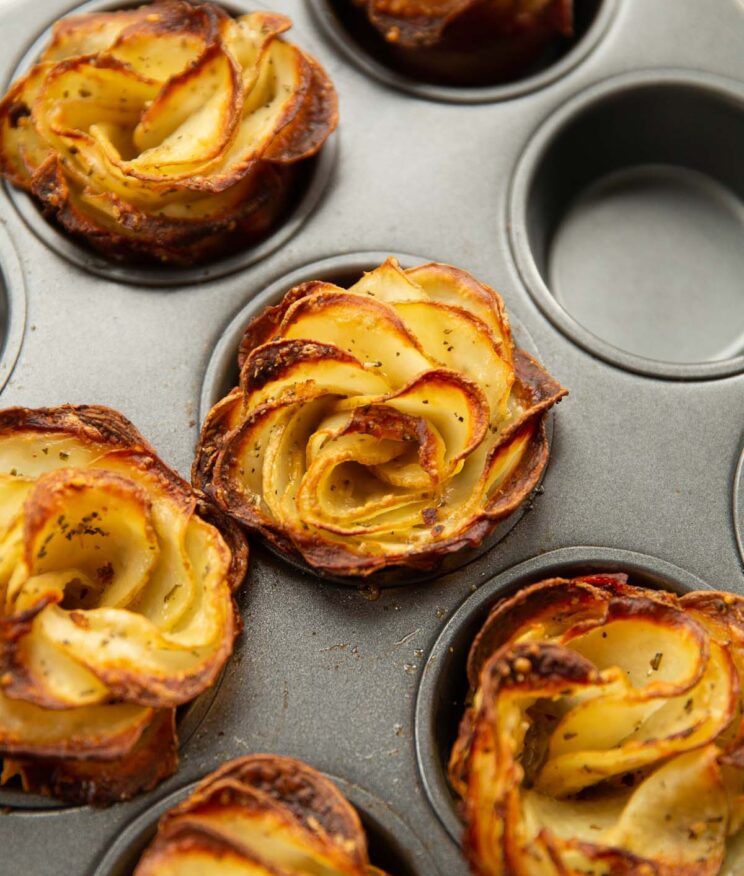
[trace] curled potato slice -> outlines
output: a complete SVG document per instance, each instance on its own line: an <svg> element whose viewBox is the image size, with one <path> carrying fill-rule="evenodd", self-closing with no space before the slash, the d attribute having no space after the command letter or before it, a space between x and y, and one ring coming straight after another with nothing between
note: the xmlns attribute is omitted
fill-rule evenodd
<svg viewBox="0 0 744 876"><path fill-rule="evenodd" d="M744 763L741 759L743 637L741 597L710 591L678 596L631 586L623 574L596 575L573 579L551 579L531 586L495 605L471 649L468 668L474 703L465 714L450 760L450 781L462 799L467 824L464 845L474 872L488 876L512 874L571 876L587 873L710 876L740 869Z"/></svg>
<svg viewBox="0 0 744 876"><path fill-rule="evenodd" d="M348 289L315 280L290 290L279 304L268 308L247 326L239 350L240 386L212 409L204 426L193 470L194 483L235 519L286 552L298 554L317 569L344 575L368 575L390 567L435 568L444 557L468 545L477 545L531 493L547 463L548 445L544 430L545 412L567 392L523 351L514 349L506 311L497 293L459 269L433 263L404 271L392 257Z"/></svg>
<svg viewBox="0 0 744 876"><path fill-rule="evenodd" d="M386 876L370 864L365 834L358 815L332 782L299 761L270 755L255 755L229 762L203 780L189 797L162 817L154 840L144 853L135 872L135 876L172 876L197 872L206 876L270 876L274 874L295 874L301 876Z"/></svg>
<svg viewBox="0 0 744 876"><path fill-rule="evenodd" d="M58 23L38 65L12 86L0 103L0 174L36 197L45 213L69 231L114 258L142 258L189 265L255 241L280 219L298 179L298 165L318 152L337 124L337 99L332 84L318 62L280 37L292 24L284 15L254 12L233 19L211 2L193 6L185 0L161 0L136 9L75 15Z"/></svg>
<svg viewBox="0 0 744 876"><path fill-rule="evenodd" d="M20 776L25 786L77 801L104 803L128 797L155 784L176 769L175 709L211 686L230 654L238 627L232 592L244 576L247 552L240 532L162 463L129 421L105 407L66 407L51 409L8 409L0 412L0 752L5 758L4 777Z"/></svg>

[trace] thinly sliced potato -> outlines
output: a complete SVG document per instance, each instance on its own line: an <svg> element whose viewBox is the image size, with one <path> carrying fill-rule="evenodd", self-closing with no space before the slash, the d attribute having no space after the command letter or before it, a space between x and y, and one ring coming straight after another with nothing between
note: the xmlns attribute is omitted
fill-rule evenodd
<svg viewBox="0 0 744 876"><path fill-rule="evenodd" d="M464 716L450 760L450 780L463 801L467 824L464 845L474 871L482 876L614 874L713 876L742 868L741 835L744 824L744 765L740 758L743 646L740 597L709 591L678 596L634 587L622 573L572 579L552 579L535 584L495 606L472 646L468 665L474 703Z"/></svg>
<svg viewBox="0 0 744 876"><path fill-rule="evenodd" d="M229 762L206 778L186 800L165 814L161 819L156 837L144 853L135 871L135 876L155 876L198 873L208 876L290 876L386 876L370 864L365 834L357 813L330 781L303 763L292 759L266 755L256 755Z"/></svg>
<svg viewBox="0 0 744 876"><path fill-rule="evenodd" d="M174 709L209 688L230 655L238 625L232 595L244 574L247 554L244 541L235 528L164 465L138 432L119 414L103 407L67 407L52 409L8 409L0 413L0 753L7 758L4 776L20 775L25 786L76 801L103 803L125 798L152 786L174 770L177 762Z"/></svg>
<svg viewBox="0 0 744 876"><path fill-rule="evenodd" d="M277 222L285 210L298 177L293 167L317 154L337 124L337 100L332 84L319 64L280 36L292 23L282 14L255 12L233 19L211 2L193 6L185 0L160 0L138 9L76 15L59 23L39 63L0 100L0 174L32 193L48 217L110 257L192 264L258 241Z"/></svg>
<svg viewBox="0 0 744 876"><path fill-rule="evenodd" d="M316 280L290 290L279 304L268 308L247 326L239 349L240 387L211 410L204 427L192 477L225 511L284 551L299 554L314 567L344 575L367 575L391 567L433 568L452 552L478 543L525 499L536 484L549 456L543 416L567 392L524 352L514 350L504 306L497 293L460 270L444 265L427 265L404 271L392 257L347 289Z"/></svg>

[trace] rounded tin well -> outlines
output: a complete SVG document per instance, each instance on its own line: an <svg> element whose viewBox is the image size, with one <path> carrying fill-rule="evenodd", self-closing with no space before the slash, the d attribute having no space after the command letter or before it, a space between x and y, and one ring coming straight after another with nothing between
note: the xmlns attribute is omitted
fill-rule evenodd
<svg viewBox="0 0 744 876"><path fill-rule="evenodd" d="M744 143L744 89L732 82L701 74L662 70L624 75L599 84L568 101L531 138L517 168L511 193L510 228L513 255L527 288L547 318L575 343L611 364L644 375L670 379L701 379L727 376L744 370L744 301L741 278L744 273L744 168L738 156Z"/></svg>
<svg viewBox="0 0 744 876"><path fill-rule="evenodd" d="M384 803L362 788L334 776L328 776L356 809L362 821L368 840L370 858L373 864L396 876L435 876L439 872L425 847L409 827ZM119 835L107 851L91 876L131 876L141 855L154 836L160 816L187 797L199 783L195 782L166 796L132 821Z"/></svg>
<svg viewBox="0 0 744 876"><path fill-rule="evenodd" d="M525 586L552 577L569 577L604 572L627 572L631 583L647 587L666 589L679 593L709 587L702 580L668 562L631 551L598 547L570 547L549 552L521 563L489 580L462 604L442 630L426 660L416 699L414 734L419 771L431 806L454 841L459 842L464 827L457 809L458 801L447 779L447 767L451 749L455 741L469 688L466 672L466 663L471 644L493 606L501 599L512 595Z"/></svg>
<svg viewBox="0 0 744 876"><path fill-rule="evenodd" d="M247 248L193 267L181 267L155 264L143 266L107 258L44 217L31 196L8 183L4 184L5 190L13 205L33 233L57 255L93 274L112 281L144 286L171 287L208 282L242 270L270 255L296 234L315 209L332 179L338 152L338 135L334 132L317 155L302 162L292 186L293 190L283 216L265 235ZM13 72L11 81L15 81L30 70L51 37L52 23L32 43ZM112 10L142 5L135 0L130 3L113 0L91 0L68 11L65 15ZM251 10L235 3L220 3L219 4L234 16Z"/></svg>
<svg viewBox="0 0 744 876"><path fill-rule="evenodd" d="M354 5L353 0L308 0L319 24L329 39L342 54L365 73L388 85L417 97L445 102L473 104L513 99L545 87L567 74L594 49L606 32L618 6L617 0L575 0L575 32L573 38L555 36L527 62L500 69L491 62L492 54L487 48L482 49L483 63L457 71L470 52L463 52L461 57L443 61L450 67L449 71L440 69L442 59L431 55L431 50L402 52L387 42L368 21L363 11Z"/></svg>

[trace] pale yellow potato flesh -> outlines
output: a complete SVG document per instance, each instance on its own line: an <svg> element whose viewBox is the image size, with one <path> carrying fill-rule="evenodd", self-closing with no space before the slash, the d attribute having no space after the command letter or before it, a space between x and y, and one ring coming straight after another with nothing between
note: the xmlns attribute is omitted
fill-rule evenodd
<svg viewBox="0 0 744 876"><path fill-rule="evenodd" d="M231 548L216 527L202 519L193 490L163 464L129 423L108 408L67 407L54 409L10 409L0 412L0 665L0 756L21 758L21 772L28 767L25 780L35 786L35 759L50 758L63 773L88 759L101 763L126 758L157 718L160 745L176 743L164 715L210 687L231 652L235 633ZM100 793L131 795L133 789L106 776ZM175 754L162 751L163 770L175 768ZM120 774L136 784L122 761ZM86 767L95 793L94 774ZM61 780L61 789L74 786Z"/></svg>
<svg viewBox="0 0 744 876"><path fill-rule="evenodd" d="M530 493L547 461L548 448L543 428L544 413L566 393L533 359L514 349L503 303L496 292L459 269L436 264L405 270L391 257L347 289L315 280L289 291L281 303L260 315L247 327L241 350L241 390L216 406L207 419L194 472L198 484L240 522L304 557L311 565L346 574L366 575L390 566L433 566L464 546L477 544Z"/></svg>
<svg viewBox="0 0 744 876"><path fill-rule="evenodd" d="M133 876L163 876L167 874L206 874L213 876L264 874L268 876L387 876L370 863L364 832L359 817L334 784L300 761L269 755L256 755L229 762L203 780L190 796L161 819L156 836L142 856Z"/></svg>
<svg viewBox="0 0 744 876"><path fill-rule="evenodd" d="M623 574L598 575L576 580L554 579L535 584L495 606L473 648L479 662L478 686L450 760L450 780L464 799L467 824L465 847L475 871L483 876L531 876L629 873L659 876L735 874L744 869L744 761L741 756L744 726L741 666L744 653L744 600L729 594L702 591L682 598L631 586Z"/></svg>

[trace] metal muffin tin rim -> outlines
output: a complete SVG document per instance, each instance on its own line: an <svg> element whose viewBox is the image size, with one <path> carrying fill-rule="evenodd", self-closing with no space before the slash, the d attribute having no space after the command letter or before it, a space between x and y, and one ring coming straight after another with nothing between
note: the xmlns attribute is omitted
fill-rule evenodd
<svg viewBox="0 0 744 876"><path fill-rule="evenodd" d="M361 48L359 52L355 42L350 41L343 26L337 19L327 0L308 0L308 4L319 27L337 51L356 68L386 86L394 88L411 96L438 102L471 105L500 102L518 98L548 87L568 74L591 54L606 35L620 5L620 0L603 0L595 18L585 34L559 59L538 72L503 84L480 86L451 86L428 83L404 75L378 61Z"/></svg>
<svg viewBox="0 0 744 876"><path fill-rule="evenodd" d="M225 363L235 359L239 342L249 321L267 307L277 303L294 286L311 279L322 279L324 272L346 272L361 273L383 263L387 257L395 257L404 267L422 264L433 260L412 254L373 250L345 253L312 261L274 279L240 308L222 330L210 356L204 375L198 405L198 422L201 429L211 407L222 397L217 390L224 374ZM447 556L439 568L420 572L404 572L388 583L382 583L378 576L361 577L332 575L314 569L297 557L285 554L262 538L261 544L282 562L319 581L348 587L366 589L373 585L383 588L424 584L462 570L496 547L522 519L537 495L542 493L542 484L550 465L550 457L535 488L519 507L496 525L477 547L463 549ZM526 326L507 308L512 333L517 335L521 346L537 359L541 359L538 348ZM549 447L553 447L554 411L549 410L544 418Z"/></svg>
<svg viewBox="0 0 744 876"><path fill-rule="evenodd" d="M412 829L391 806L362 787L328 772L321 771L324 776L334 783L343 795L359 812L362 818L367 817L378 825L386 835L393 837L404 849L406 856L411 858L405 862L413 869L418 871L417 864L427 866L426 876L436 876L440 872L426 847ZM144 846L147 841L146 835L156 830L159 818L172 807L186 798L209 774L173 790L150 805L125 824L121 831L89 872L91 876L125 876L121 868L113 869L132 846Z"/></svg>
<svg viewBox="0 0 744 876"><path fill-rule="evenodd" d="M733 501L733 520L734 534L742 562L744 565L744 447L742 447L739 459L737 464L734 478Z"/></svg>
<svg viewBox="0 0 744 876"><path fill-rule="evenodd" d="M18 252L13 240L2 222L0 226L0 273L4 287L6 315L6 326L4 335L0 340L0 392L10 378L19 356L23 341L26 323L27 309L26 283Z"/></svg>
<svg viewBox="0 0 744 876"><path fill-rule="evenodd" d="M29 230L56 255L79 268L107 280L135 286L165 288L190 286L213 281L242 271L271 255L295 235L320 204L327 188L332 182L339 151L339 133L336 129L316 155L299 163L307 170L308 178L294 183L302 186L301 192L294 191L291 206L282 220L256 244L242 251L192 267L139 267L133 262L109 260L92 249L87 248L62 229L45 219L31 195L7 182L2 187L8 199ZM119 9L144 4L147 0L128 2L124 0L89 0L72 6L46 25L22 53L4 86L6 91L10 84L28 72L49 40L53 25L62 18L75 14ZM231 14L237 14L247 9L249 5L237 0L214 0Z"/></svg>
<svg viewBox="0 0 744 876"><path fill-rule="evenodd" d="M493 576L460 604L436 638L425 659L424 668L416 694L414 710L414 745L419 776L430 806L453 841L459 844L464 826L458 814L441 760L433 724L433 712L443 665L462 629L488 610L499 599L517 592L524 585L562 573L579 574L579 569L612 572L628 571L631 575L647 573L659 580L671 590L674 584L679 585L678 592L713 588L696 575L663 559L626 549L597 546L572 546L558 549L532 557Z"/></svg>
<svg viewBox="0 0 744 876"><path fill-rule="evenodd" d="M744 84L734 79L711 73L677 67L662 67L641 69L606 77L577 92L545 116L523 146L512 174L507 201L507 223L510 254L522 283L542 313L557 330L582 349L609 364L639 376L678 381L701 381L731 377L744 371L744 353L725 360L683 363L655 360L627 352L605 341L581 325L555 298L538 268L527 238L527 209L529 188L536 169L556 136L582 113L606 99L627 90L673 86L701 90L737 103L744 114Z"/></svg>

